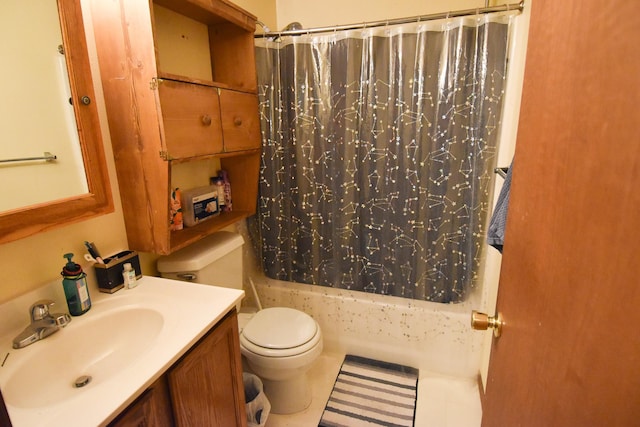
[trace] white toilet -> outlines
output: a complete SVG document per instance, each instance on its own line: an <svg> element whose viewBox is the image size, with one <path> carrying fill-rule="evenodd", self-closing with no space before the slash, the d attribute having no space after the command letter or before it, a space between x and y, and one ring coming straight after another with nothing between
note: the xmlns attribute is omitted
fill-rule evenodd
<svg viewBox="0 0 640 427"><path fill-rule="evenodd" d="M301 411L307 408L311 402L311 393L307 378L307 371L322 351L323 345L321 330L316 321L308 315L298 310L282 307L274 307L261 310L256 313L239 313L240 344L241 352L250 369L263 380L265 393L271 404L271 412L277 414L289 414ZM158 259L157 268L163 277L180 280L239 289L243 289L242 236L232 232L220 231L190 246Z"/></svg>

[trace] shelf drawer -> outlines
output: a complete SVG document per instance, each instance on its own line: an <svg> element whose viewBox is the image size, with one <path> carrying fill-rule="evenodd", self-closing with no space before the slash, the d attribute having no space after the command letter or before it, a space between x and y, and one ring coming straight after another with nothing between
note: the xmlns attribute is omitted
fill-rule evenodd
<svg viewBox="0 0 640 427"><path fill-rule="evenodd" d="M165 147L170 158L184 158L223 152L222 127L220 121L220 110L218 93L216 88L187 83L168 80L162 80L158 88L164 126Z"/></svg>
<svg viewBox="0 0 640 427"><path fill-rule="evenodd" d="M224 148L225 152L239 151L260 148L261 144L260 135L260 128L258 108L258 100L257 95L249 93L220 89L220 102L222 114L222 126L224 138Z"/></svg>

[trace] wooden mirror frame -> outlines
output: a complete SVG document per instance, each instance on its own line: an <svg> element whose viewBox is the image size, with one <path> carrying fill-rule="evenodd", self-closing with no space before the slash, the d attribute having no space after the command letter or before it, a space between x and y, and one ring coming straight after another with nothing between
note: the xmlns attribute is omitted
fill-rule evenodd
<svg viewBox="0 0 640 427"><path fill-rule="evenodd" d="M80 0L57 0L62 35L78 133L89 192L84 194L10 210L0 213L0 244L17 240L31 235L114 211L112 196L100 127L90 66ZM86 105L80 101L85 96L90 98L90 103Z"/></svg>

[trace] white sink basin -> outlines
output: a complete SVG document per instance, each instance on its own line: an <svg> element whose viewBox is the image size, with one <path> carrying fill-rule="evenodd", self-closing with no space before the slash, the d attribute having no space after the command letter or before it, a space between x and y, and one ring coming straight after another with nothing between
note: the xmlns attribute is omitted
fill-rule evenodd
<svg viewBox="0 0 640 427"><path fill-rule="evenodd" d="M73 397L89 389L97 386L104 380L112 377L120 370L145 354L160 332L164 323L162 314L156 310L139 307L117 307L81 322L77 317L65 328L39 342L34 343L32 352L10 376L3 390L3 395L7 404L17 407L32 408L47 406ZM87 376L91 378L88 383L80 387L75 384L81 376L87 382Z"/></svg>
<svg viewBox="0 0 640 427"><path fill-rule="evenodd" d="M238 304L244 295L243 291L144 276L135 289L118 291L114 294L92 293L92 308L82 316L74 317L67 327L42 340L21 349L12 349L12 339L26 327L29 305L42 298L56 300L53 312L64 311L65 303L62 288L57 281L45 289L21 296L0 306L0 385L13 427L81 427L106 425L131 404L229 311ZM90 376L92 380L80 388L74 384L81 376Z"/></svg>

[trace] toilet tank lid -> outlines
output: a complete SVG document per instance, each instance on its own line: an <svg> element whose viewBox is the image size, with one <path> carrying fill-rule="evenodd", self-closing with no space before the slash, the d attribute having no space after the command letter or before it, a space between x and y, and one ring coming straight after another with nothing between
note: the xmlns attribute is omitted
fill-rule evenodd
<svg viewBox="0 0 640 427"><path fill-rule="evenodd" d="M241 235L232 232L224 231L219 231L195 243L166 256L160 257L157 262L157 268L160 273L168 273L188 271L198 271L243 245L244 241Z"/></svg>

